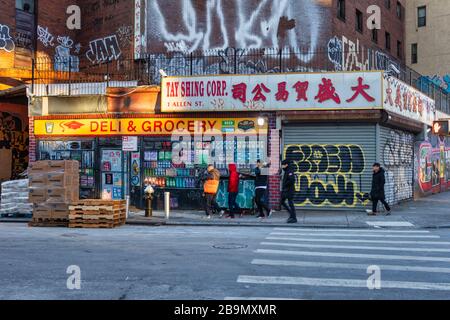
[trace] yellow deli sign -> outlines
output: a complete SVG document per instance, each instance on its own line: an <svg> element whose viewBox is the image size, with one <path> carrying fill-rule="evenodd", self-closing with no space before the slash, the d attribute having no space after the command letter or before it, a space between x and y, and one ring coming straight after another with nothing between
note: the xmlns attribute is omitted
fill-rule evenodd
<svg viewBox="0 0 450 320"><path fill-rule="evenodd" d="M249 118L216 119L176 118L123 118L121 119L87 119L65 120L34 120L34 127L35 135L40 136L80 136L113 135L169 135L175 133L204 133L210 131L220 131L224 133L244 133L252 130L267 129L267 123L262 127L257 124L257 119Z"/></svg>

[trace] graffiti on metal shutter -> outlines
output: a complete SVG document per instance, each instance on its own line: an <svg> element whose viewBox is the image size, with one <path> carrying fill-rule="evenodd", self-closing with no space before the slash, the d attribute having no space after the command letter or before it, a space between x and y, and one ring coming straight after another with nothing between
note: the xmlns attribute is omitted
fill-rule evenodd
<svg viewBox="0 0 450 320"><path fill-rule="evenodd" d="M313 145L288 145L285 149L285 159L291 160L296 177L295 195L294 200L296 206L311 206L320 207L324 206L343 207L353 207L367 204L369 200L369 195L361 191L362 179L362 175L365 169L365 158L363 149L357 145L321 145L315 144Z"/></svg>
<svg viewBox="0 0 450 320"><path fill-rule="evenodd" d="M412 134L391 130L389 136L383 148L383 161L382 165L386 168L386 183L385 188L386 198L389 203L394 204L398 203L400 201L410 199L413 197L413 157L414 149L413 142L414 138Z"/></svg>

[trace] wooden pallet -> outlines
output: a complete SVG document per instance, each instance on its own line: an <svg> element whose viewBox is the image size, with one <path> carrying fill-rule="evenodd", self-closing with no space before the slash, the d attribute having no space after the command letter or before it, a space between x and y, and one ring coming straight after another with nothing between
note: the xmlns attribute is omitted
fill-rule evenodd
<svg viewBox="0 0 450 320"><path fill-rule="evenodd" d="M110 201L89 199L87 200L82 200L69 204L69 228L113 228L125 224L126 218L126 201Z"/></svg>
<svg viewBox="0 0 450 320"><path fill-rule="evenodd" d="M69 222L67 220L66 222L60 221L50 221L42 222L32 221L28 223L29 228L30 227L57 227L66 228L69 226Z"/></svg>
<svg viewBox="0 0 450 320"><path fill-rule="evenodd" d="M113 224L104 224L106 223L99 224L95 224L77 223L69 223L69 228L96 228L111 229L117 227Z"/></svg>

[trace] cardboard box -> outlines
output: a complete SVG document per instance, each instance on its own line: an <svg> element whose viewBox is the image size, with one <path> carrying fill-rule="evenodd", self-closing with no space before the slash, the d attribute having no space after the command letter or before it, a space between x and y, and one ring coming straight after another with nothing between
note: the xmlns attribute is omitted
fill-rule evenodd
<svg viewBox="0 0 450 320"><path fill-rule="evenodd" d="M45 206L37 205L39 206L35 206L33 210L33 218L38 219L51 219L51 213L52 213L51 209Z"/></svg>
<svg viewBox="0 0 450 320"><path fill-rule="evenodd" d="M32 203L42 203L47 201L48 194L47 193L47 189L43 188L30 188L29 191L29 202Z"/></svg>
<svg viewBox="0 0 450 320"><path fill-rule="evenodd" d="M78 188L69 187L67 188L55 188L47 189L47 202L50 203L69 203L78 200L79 190Z"/></svg>
<svg viewBox="0 0 450 320"><path fill-rule="evenodd" d="M79 175L69 174L61 172L52 172L47 175L47 185L50 187L62 187L60 188L69 187L78 188L79 186Z"/></svg>
<svg viewBox="0 0 450 320"><path fill-rule="evenodd" d="M33 218L52 219L68 219L69 217L69 213L68 204L60 203L45 203L43 204L39 204L34 206L33 214Z"/></svg>
<svg viewBox="0 0 450 320"><path fill-rule="evenodd" d="M70 174L74 174L79 172L79 161L64 160L66 161L41 161L35 162L30 164L29 169L29 174L31 175L40 173L59 172L64 172Z"/></svg>
<svg viewBox="0 0 450 320"><path fill-rule="evenodd" d="M46 187L47 183L48 185L47 175L42 173L38 173L40 174L31 174L29 177L29 186L32 188L39 188Z"/></svg>

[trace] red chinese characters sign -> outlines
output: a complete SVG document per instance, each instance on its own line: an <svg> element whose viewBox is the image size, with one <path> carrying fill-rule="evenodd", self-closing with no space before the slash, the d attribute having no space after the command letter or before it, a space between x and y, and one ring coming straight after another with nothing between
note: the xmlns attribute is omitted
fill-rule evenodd
<svg viewBox="0 0 450 320"><path fill-rule="evenodd" d="M162 112L216 111L250 111L265 110L269 111L286 110L313 110L322 109L326 110L351 109L371 109L382 108L382 72L350 72L348 73L301 73L258 75L249 75L185 77L168 77L163 79L162 88Z"/></svg>
<svg viewBox="0 0 450 320"><path fill-rule="evenodd" d="M431 126L436 118L437 120L436 113L435 101L421 92L394 77L384 75L384 92L383 99L384 109L410 119L418 121L427 124Z"/></svg>

